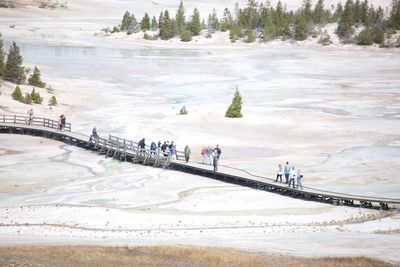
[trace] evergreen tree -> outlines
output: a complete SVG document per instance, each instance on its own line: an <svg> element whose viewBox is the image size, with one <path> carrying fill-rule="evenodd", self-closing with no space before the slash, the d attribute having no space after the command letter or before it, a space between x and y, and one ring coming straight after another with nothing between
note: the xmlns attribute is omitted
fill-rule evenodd
<svg viewBox="0 0 400 267"><path fill-rule="evenodd" d="M392 5L392 9L391 9L389 21L390 21L390 26L392 29L399 30L400 28L400 0L393 0Z"/></svg>
<svg viewBox="0 0 400 267"><path fill-rule="evenodd" d="M365 26L369 26L370 24L368 13L368 2L369 1L365 0L364 1L361 6L360 11L360 15L361 21Z"/></svg>
<svg viewBox="0 0 400 267"><path fill-rule="evenodd" d="M4 44L2 39L0 39L0 77L4 77L5 73L5 59Z"/></svg>
<svg viewBox="0 0 400 267"><path fill-rule="evenodd" d="M339 21L341 17L343 12L343 8L340 2L339 2L336 7L334 14L332 16L332 20L335 21Z"/></svg>
<svg viewBox="0 0 400 267"><path fill-rule="evenodd" d="M127 28L126 30L128 35L130 35L130 34L139 32L141 29L141 28L135 17L133 13L132 14L130 18L130 23Z"/></svg>
<svg viewBox="0 0 400 267"><path fill-rule="evenodd" d="M315 6L313 14L313 19L316 24L320 24L325 23L324 18L324 4L323 0L318 0L318 1Z"/></svg>
<svg viewBox="0 0 400 267"><path fill-rule="evenodd" d="M214 31L219 29L220 28L219 21L217 16L216 11L214 8L212 14L209 15L208 20L208 28Z"/></svg>
<svg viewBox="0 0 400 267"><path fill-rule="evenodd" d="M23 100L23 98L21 90L19 86L17 85L15 88L15 89L12 94L12 98L17 101L22 102Z"/></svg>
<svg viewBox="0 0 400 267"><path fill-rule="evenodd" d="M183 2L181 1L175 17L176 22L178 31L180 34L185 28L185 14L184 16L185 11L184 9Z"/></svg>
<svg viewBox="0 0 400 267"><path fill-rule="evenodd" d="M131 24L131 20L132 18L129 12L127 10L124 14L121 24L120 28L123 32L124 31L128 30L129 25Z"/></svg>
<svg viewBox="0 0 400 267"><path fill-rule="evenodd" d="M300 40L301 41L306 39L308 35L307 28L307 24L306 17L305 13L302 13L297 16L295 24L294 37L296 40Z"/></svg>
<svg viewBox="0 0 400 267"><path fill-rule="evenodd" d="M384 41L384 29L383 31L382 27L378 26L373 29L374 38L374 42L377 44L382 44Z"/></svg>
<svg viewBox="0 0 400 267"><path fill-rule="evenodd" d="M311 0L304 0L303 3L303 9L304 17L306 21L306 24L312 21L312 17L313 13L312 15L311 4Z"/></svg>
<svg viewBox="0 0 400 267"><path fill-rule="evenodd" d="M25 93L25 97L23 98L22 102L26 104L30 104L28 105L32 104L32 101L31 94Z"/></svg>
<svg viewBox="0 0 400 267"><path fill-rule="evenodd" d="M225 32L226 31L230 29L231 29L233 23L233 19L231 14L229 10L226 8L225 7L224 14L222 20L220 24L221 24L221 31Z"/></svg>
<svg viewBox="0 0 400 267"><path fill-rule="evenodd" d="M35 66L32 74L28 80L28 83L31 85L36 86L42 88L43 88L47 85L45 83L41 81L41 77L40 70Z"/></svg>
<svg viewBox="0 0 400 267"><path fill-rule="evenodd" d="M157 20L155 16L154 15L151 21L151 30L155 31L156 30L158 29L158 25Z"/></svg>
<svg viewBox="0 0 400 267"><path fill-rule="evenodd" d="M54 95L50 98L49 103L49 105L52 106L56 106L58 103L56 97Z"/></svg>
<svg viewBox="0 0 400 267"><path fill-rule="evenodd" d="M243 36L243 30L241 26L237 24L234 24L231 29L229 34L231 41L231 42L235 42L238 38L242 38Z"/></svg>
<svg viewBox="0 0 400 267"><path fill-rule="evenodd" d="M20 54L20 49L14 41L13 44L10 46L7 58L5 69L5 79L14 83L20 84L20 83L24 82L26 78L24 72L24 67L22 66L23 60L22 56Z"/></svg>
<svg viewBox="0 0 400 267"><path fill-rule="evenodd" d="M40 94L40 93L35 91L35 88L33 88L30 95L31 98L33 103L40 104L42 103L43 99Z"/></svg>
<svg viewBox="0 0 400 267"><path fill-rule="evenodd" d="M363 29L357 36L356 38L358 46L359 45L370 45L374 42L373 33L371 29L367 27L368 28Z"/></svg>
<svg viewBox="0 0 400 267"><path fill-rule="evenodd" d="M347 0L345 7L341 15L339 22L337 31L340 37L349 37L353 32L354 19L353 8L353 4L352 0Z"/></svg>
<svg viewBox="0 0 400 267"><path fill-rule="evenodd" d="M190 30L187 29L183 31L182 32L180 36L181 41L186 42L188 42L192 40L192 38Z"/></svg>
<svg viewBox="0 0 400 267"><path fill-rule="evenodd" d="M272 20L272 17L270 16L269 15L265 24L263 37L265 41L271 40L277 36L277 32L276 27Z"/></svg>
<svg viewBox="0 0 400 267"><path fill-rule="evenodd" d="M225 117L234 118L239 118L243 116L241 112L242 104L242 97L240 94L238 87L236 87L236 89L232 102L228 108L225 114Z"/></svg>
<svg viewBox="0 0 400 267"><path fill-rule="evenodd" d="M193 12L192 19L190 23L190 30L192 34L193 35L195 36L200 34L201 29L200 14L197 9L196 7Z"/></svg>
<svg viewBox="0 0 400 267"><path fill-rule="evenodd" d="M355 23L357 23L361 22L362 18L361 17L361 7L360 0L356 0L356 1L353 7L353 14L354 18L353 19Z"/></svg>
<svg viewBox="0 0 400 267"><path fill-rule="evenodd" d="M150 18L148 14L146 12L141 22L141 28L143 31L150 30Z"/></svg>
<svg viewBox="0 0 400 267"><path fill-rule="evenodd" d="M162 40L168 40L172 38L173 36L172 29L172 25L168 10L166 10L163 15L161 20L161 18L160 17L159 24L160 32L160 36Z"/></svg>
<svg viewBox="0 0 400 267"><path fill-rule="evenodd" d="M246 43L251 43L255 41L255 38L253 30L248 30L247 33L247 38L245 40Z"/></svg>

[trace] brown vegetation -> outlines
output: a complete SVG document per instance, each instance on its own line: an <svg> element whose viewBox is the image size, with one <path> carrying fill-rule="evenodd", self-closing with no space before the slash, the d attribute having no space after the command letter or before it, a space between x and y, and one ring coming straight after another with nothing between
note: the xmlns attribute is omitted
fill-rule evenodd
<svg viewBox="0 0 400 267"><path fill-rule="evenodd" d="M0 248L0 266L94 266L98 267L105 266L205 266L261 266L265 267L272 266L331 266L352 267L395 266L385 262L369 258L363 257L307 258L277 255L272 255L242 251L232 249L214 248L176 247L167 246L145 247L114 247L92 246L24 246L20 247L12 247Z"/></svg>

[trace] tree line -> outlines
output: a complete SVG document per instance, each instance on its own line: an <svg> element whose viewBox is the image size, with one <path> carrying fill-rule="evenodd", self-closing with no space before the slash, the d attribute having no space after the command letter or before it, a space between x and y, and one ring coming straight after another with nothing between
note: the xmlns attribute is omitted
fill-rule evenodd
<svg viewBox="0 0 400 267"><path fill-rule="evenodd" d="M296 40L304 40L311 36L316 36L320 34L319 29L328 23L339 23L336 32L343 42L356 42L361 45L365 45L374 43L383 44L385 36L389 37L396 31L400 29L400 0L393 0L390 8L385 11L380 6L376 8L368 3L368 0L347 0L343 7L341 3L327 7L323 0L318 0L314 6L310 0L304 0L303 5L295 11L289 11L281 1L277 2L276 6L271 6L269 2L259 3L254 0L248 0L247 5L241 9L237 3L233 11L227 8L224 9L222 17L218 18L215 8L208 16L206 21L202 20L199 12L196 7L188 17L182 1L173 17L167 9L159 14L158 19L154 15L151 19L147 12L139 22L133 14L126 11L120 24L114 27L112 32L125 32L129 34L147 30L158 31L157 35L151 36L146 33L144 39L158 39L167 40L177 36L183 41L190 41L192 36L199 35L202 29L206 29L208 38L216 31L228 32L232 43L243 37L245 42L253 42L257 38L267 41L277 38L285 39L292 38ZM355 28L360 26L364 28L358 35L354 36Z"/></svg>

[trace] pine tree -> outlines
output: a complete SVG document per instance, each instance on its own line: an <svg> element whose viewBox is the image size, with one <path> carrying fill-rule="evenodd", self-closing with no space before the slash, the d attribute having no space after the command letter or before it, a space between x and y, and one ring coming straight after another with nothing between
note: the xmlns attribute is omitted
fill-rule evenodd
<svg viewBox="0 0 400 267"><path fill-rule="evenodd" d="M158 25L157 20L155 16L154 15L151 21L151 30L155 31L156 30L158 29Z"/></svg>
<svg viewBox="0 0 400 267"><path fill-rule="evenodd" d="M23 60L22 56L20 54L20 49L14 41L13 44L10 46L9 51L7 56L7 60L5 68L5 79L14 83L20 84L21 83L25 81L26 77L24 73L24 67L22 66Z"/></svg>
<svg viewBox="0 0 400 267"><path fill-rule="evenodd" d="M271 16L268 16L268 17L265 24L263 37L265 41L271 40L277 36L277 32L276 27L272 20Z"/></svg>
<svg viewBox="0 0 400 267"><path fill-rule="evenodd" d="M358 34L356 40L358 45L370 45L374 42L373 33L371 29L367 27Z"/></svg>
<svg viewBox="0 0 400 267"><path fill-rule="evenodd" d="M166 10L160 18L159 20L160 36L162 40L168 40L172 38L173 37L172 28L171 18L170 18L168 10Z"/></svg>
<svg viewBox="0 0 400 267"><path fill-rule="evenodd" d="M246 43L251 43L255 41L255 38L253 30L248 30L247 33L247 38L245 40Z"/></svg>
<svg viewBox="0 0 400 267"><path fill-rule="evenodd" d="M136 19L136 18L132 12L130 19L130 22L126 30L128 35L130 35L130 34L139 32L141 29L140 25L139 24Z"/></svg>
<svg viewBox="0 0 400 267"><path fill-rule="evenodd" d="M150 18L148 14L146 12L141 22L141 28L143 31L150 30Z"/></svg>
<svg viewBox="0 0 400 267"><path fill-rule="evenodd" d="M208 22L208 28L212 29L214 31L219 29L220 27L219 21L217 16L216 11L214 8L212 14L209 15Z"/></svg>
<svg viewBox="0 0 400 267"><path fill-rule="evenodd" d="M232 102L228 108L225 114L225 117L232 118L239 118L243 116L241 112L242 104L242 97L240 94L238 87L236 87L236 89Z"/></svg>
<svg viewBox="0 0 400 267"><path fill-rule="evenodd" d="M233 19L231 14L229 10L226 8L225 7L224 14L222 20L220 24L221 28L221 31L225 32L226 31L230 29L231 29L233 23Z"/></svg>
<svg viewBox="0 0 400 267"><path fill-rule="evenodd" d="M201 29L200 14L197 9L196 7L193 12L192 19L190 25L191 34L195 36L200 34Z"/></svg>
<svg viewBox="0 0 400 267"><path fill-rule="evenodd" d="M185 28L185 12L183 4L183 2L181 1L175 17L176 22L178 31L180 34Z"/></svg>
<svg viewBox="0 0 400 267"><path fill-rule="evenodd" d="M312 21L312 15L311 4L311 0L304 0L303 3L303 9L304 17L306 21L306 24Z"/></svg>
<svg viewBox="0 0 400 267"><path fill-rule="evenodd" d="M365 26L369 26L370 24L368 13L368 2L369 1L365 0L364 1L361 6L360 13L361 21Z"/></svg>
<svg viewBox="0 0 400 267"><path fill-rule="evenodd" d="M307 24L306 17L305 13L302 13L297 16L295 24L294 37L297 40L301 41L306 39L308 35L307 28Z"/></svg>
<svg viewBox="0 0 400 267"><path fill-rule="evenodd" d="M325 22L324 19L324 4L323 0L318 0L318 1L315 6L313 14L313 19L316 24L321 24Z"/></svg>
<svg viewBox="0 0 400 267"><path fill-rule="evenodd" d="M52 106L56 106L58 104L57 100L55 96L52 96L49 101L49 105Z"/></svg>
<svg viewBox="0 0 400 267"><path fill-rule="evenodd" d="M124 31L128 30L129 25L131 24L131 16L129 12L127 10L124 14L121 24L120 28L122 30L120 31Z"/></svg>
<svg viewBox="0 0 400 267"><path fill-rule="evenodd" d="M341 15L339 22L337 31L340 37L349 37L353 32L353 28L352 28L354 24L353 4L352 0L347 0L345 7Z"/></svg>
<svg viewBox="0 0 400 267"><path fill-rule="evenodd" d="M15 88L15 89L12 94L12 97L14 100L22 102L23 100L23 98L21 90L19 86L17 85Z"/></svg>
<svg viewBox="0 0 400 267"><path fill-rule="evenodd" d="M400 0L393 0L392 4L392 8L390 13L390 17L389 22L390 20L390 26L392 29L399 30L400 28Z"/></svg>
<svg viewBox="0 0 400 267"><path fill-rule="evenodd" d="M192 38L190 30L187 29L183 31L182 32L180 36L180 40L183 42L188 42L192 40Z"/></svg>
<svg viewBox="0 0 400 267"><path fill-rule="evenodd" d="M356 0L356 1L353 7L353 14L354 18L353 18L355 23L357 23L361 22L362 18L361 17L361 7L360 0Z"/></svg>
<svg viewBox="0 0 400 267"><path fill-rule="evenodd" d="M335 21L339 21L341 17L343 12L343 8L340 2L339 2L336 7L334 14L332 16L332 20Z"/></svg>
<svg viewBox="0 0 400 267"><path fill-rule="evenodd" d="M383 31L382 27L378 26L373 29L374 41L377 44L382 44L384 41L384 29Z"/></svg>
<svg viewBox="0 0 400 267"><path fill-rule="evenodd" d="M4 77L5 73L5 59L4 44L2 39L0 39L0 77Z"/></svg>
<svg viewBox="0 0 400 267"><path fill-rule="evenodd" d="M33 88L31 92L30 97L33 103L40 104L42 103L43 99L40 94L40 93L35 91L35 88Z"/></svg>
<svg viewBox="0 0 400 267"><path fill-rule="evenodd" d="M40 70L35 66L32 74L28 80L28 83L31 85L36 86L42 88L43 88L47 85L45 83L41 81L41 77Z"/></svg>

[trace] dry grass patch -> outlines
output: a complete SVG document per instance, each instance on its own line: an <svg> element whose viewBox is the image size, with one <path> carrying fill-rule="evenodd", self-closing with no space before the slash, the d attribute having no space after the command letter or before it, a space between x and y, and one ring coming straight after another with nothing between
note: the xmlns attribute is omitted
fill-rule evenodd
<svg viewBox="0 0 400 267"><path fill-rule="evenodd" d="M356 257L316 258L316 259L248 252L233 249L215 248L182 247L170 246L140 247L114 247L92 246L25 246L21 247L12 247L0 248L0 266L94 266L98 267L107 266L203 266L211 267L216 266L239 266L265 267L274 266L318 266L329 267L333 266L350 267L378 267L385 266L390 267L394 265L370 258L362 257Z"/></svg>

